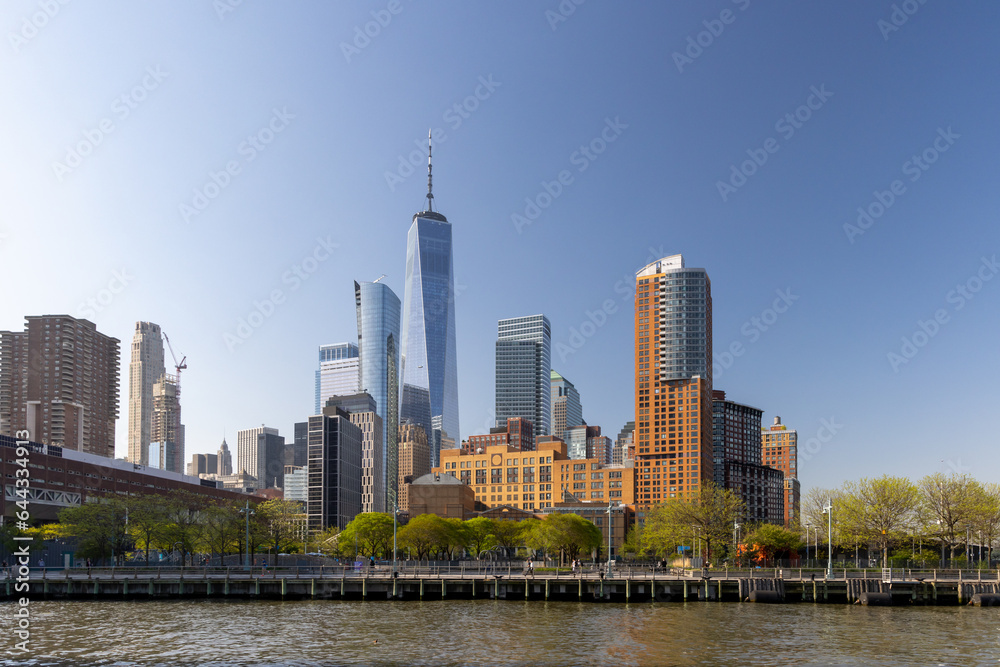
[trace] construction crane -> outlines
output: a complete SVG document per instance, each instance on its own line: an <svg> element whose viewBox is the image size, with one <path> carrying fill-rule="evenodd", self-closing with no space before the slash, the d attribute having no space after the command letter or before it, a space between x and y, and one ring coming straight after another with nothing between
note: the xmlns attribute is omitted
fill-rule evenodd
<svg viewBox="0 0 1000 667"><path fill-rule="evenodd" d="M175 364L176 376L176 393L179 399L180 391L180 375L182 370L187 368L186 360L186 356L183 357L179 363L173 350L166 332L161 332Z"/></svg>
<svg viewBox="0 0 1000 667"><path fill-rule="evenodd" d="M387 274L382 274L381 276L373 281L373 285L375 283L379 283L382 279L387 277Z"/></svg>

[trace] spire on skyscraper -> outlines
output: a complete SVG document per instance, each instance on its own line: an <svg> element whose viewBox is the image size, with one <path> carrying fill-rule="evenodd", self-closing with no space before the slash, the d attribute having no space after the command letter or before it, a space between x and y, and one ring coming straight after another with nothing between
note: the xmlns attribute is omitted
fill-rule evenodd
<svg viewBox="0 0 1000 667"><path fill-rule="evenodd" d="M429 129L428 134L428 191L427 196L428 206L427 211L433 211L432 177L432 150L431 129Z"/></svg>

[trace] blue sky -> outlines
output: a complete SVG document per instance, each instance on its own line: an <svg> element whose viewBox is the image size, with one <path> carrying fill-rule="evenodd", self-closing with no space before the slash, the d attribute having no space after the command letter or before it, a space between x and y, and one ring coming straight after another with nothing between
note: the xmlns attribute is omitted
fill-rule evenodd
<svg viewBox="0 0 1000 667"><path fill-rule="evenodd" d="M689 3L487 3L202 1L94 4L7 0L0 11L0 84L5 92L0 111L0 262L3 266L0 328L20 330L25 314L66 313L89 318L124 345L117 455L126 454L128 347L136 319L159 322L188 363L182 382L188 453L215 451L224 433L265 423L286 435L312 412L317 345L356 338L353 280L385 279L401 298L407 228L426 191L423 167L408 171L408 157L435 128L435 202L454 225L461 435L483 432L491 421L496 320L542 312L553 326L553 366L580 389L586 419L613 437L633 413L631 275L650 259L682 252L689 266L706 267L713 282L716 387L799 430L802 488L836 485L858 476L963 471L997 482L996 383L1000 238L997 171L1000 4L987 2Z"/></svg>

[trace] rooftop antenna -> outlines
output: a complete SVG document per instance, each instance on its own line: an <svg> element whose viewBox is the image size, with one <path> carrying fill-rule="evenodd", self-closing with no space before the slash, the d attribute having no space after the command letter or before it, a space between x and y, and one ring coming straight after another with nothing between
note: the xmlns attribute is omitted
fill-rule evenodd
<svg viewBox="0 0 1000 667"><path fill-rule="evenodd" d="M428 134L428 191L427 195L428 205L428 211L433 211L432 177L432 152L431 129L429 129Z"/></svg>

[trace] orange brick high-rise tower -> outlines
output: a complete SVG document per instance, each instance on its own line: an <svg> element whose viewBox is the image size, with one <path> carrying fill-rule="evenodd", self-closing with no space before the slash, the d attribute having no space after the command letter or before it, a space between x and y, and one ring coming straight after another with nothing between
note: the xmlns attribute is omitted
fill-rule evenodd
<svg viewBox="0 0 1000 667"><path fill-rule="evenodd" d="M704 485L713 479L712 438L712 313L711 284L705 269L686 268L682 255L673 255L652 262L637 272L635 306L635 501L639 511L665 501L696 496Z"/></svg>

